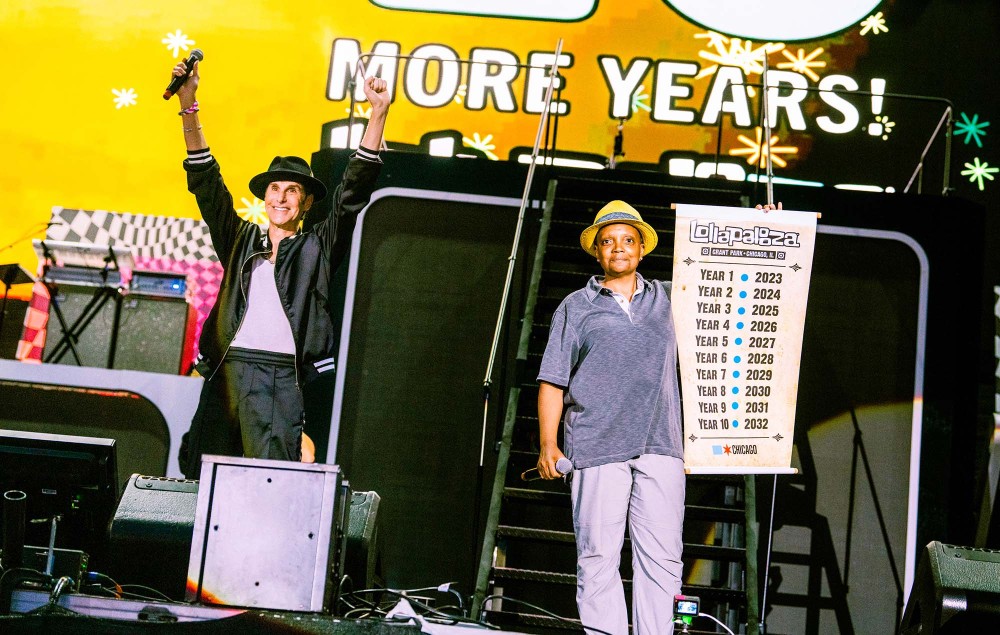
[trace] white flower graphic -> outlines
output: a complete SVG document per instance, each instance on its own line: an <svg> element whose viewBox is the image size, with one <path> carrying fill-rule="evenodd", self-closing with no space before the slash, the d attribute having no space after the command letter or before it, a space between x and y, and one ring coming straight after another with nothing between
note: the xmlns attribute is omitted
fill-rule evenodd
<svg viewBox="0 0 1000 635"><path fill-rule="evenodd" d="M137 96L133 88L122 88L121 90L115 89L111 91L115 96L114 101L116 109L131 106L136 104Z"/></svg>
<svg viewBox="0 0 1000 635"><path fill-rule="evenodd" d="M167 49L171 51L174 58L178 58L180 50L189 51L189 45L193 45L195 41L190 39L179 28L173 33L169 33L160 41L167 45Z"/></svg>

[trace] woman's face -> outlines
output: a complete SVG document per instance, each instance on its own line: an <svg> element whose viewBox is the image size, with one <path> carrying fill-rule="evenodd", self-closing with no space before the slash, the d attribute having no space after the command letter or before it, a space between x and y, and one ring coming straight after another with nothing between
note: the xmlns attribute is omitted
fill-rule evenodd
<svg viewBox="0 0 1000 635"><path fill-rule="evenodd" d="M644 248L639 231L632 225L621 223L615 223L603 227L598 231L595 243L597 251L596 258L606 275L612 277L619 277L634 273L644 253Z"/></svg>

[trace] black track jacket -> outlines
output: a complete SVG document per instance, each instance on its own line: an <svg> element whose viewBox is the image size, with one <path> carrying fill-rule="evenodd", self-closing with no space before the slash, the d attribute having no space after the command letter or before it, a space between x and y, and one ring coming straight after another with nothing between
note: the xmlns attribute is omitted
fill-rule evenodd
<svg viewBox="0 0 1000 635"><path fill-rule="evenodd" d="M307 213L304 225L307 229L282 240L279 244L275 267L277 290L290 324L296 351L297 382L300 388L321 374L334 371L335 326L327 307L332 277L347 252L358 214L369 203L382 162L359 158L357 153L351 157L340 184L333 193L333 203L327 216L316 218L316 205ZM201 332L196 369L209 380L220 366L245 314L253 258L272 251L267 233L254 224L240 219L235 210L232 197L222 178L219 165L206 151L207 161L195 163L192 155L184 162L189 189L194 195L224 270L220 291Z"/></svg>

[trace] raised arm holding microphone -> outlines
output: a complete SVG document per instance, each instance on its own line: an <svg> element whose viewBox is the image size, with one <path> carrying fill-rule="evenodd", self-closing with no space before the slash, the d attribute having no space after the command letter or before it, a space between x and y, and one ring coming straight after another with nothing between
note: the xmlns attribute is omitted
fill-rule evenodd
<svg viewBox="0 0 1000 635"><path fill-rule="evenodd" d="M212 454L297 461L302 458L305 421L302 387L322 374L334 372L335 322L327 307L334 273L347 251L358 213L368 204L382 163L378 155L390 101L384 79L368 78L363 90L371 106L371 115L359 149L353 154L337 188L328 214L311 213L304 229L302 222L314 205L328 194L325 184L313 176L307 160L293 156L275 156L266 170L249 180L249 190L264 202L269 224L265 230L240 218L235 211L233 197L222 178L220 166L208 147L196 97L200 79L199 62L195 61L188 78L176 91L187 156L182 165L224 271L218 297L202 328L196 369L205 379L197 411L180 449L180 469L189 478L199 477L201 455ZM183 76L188 69L183 62L173 68L173 77Z"/></svg>

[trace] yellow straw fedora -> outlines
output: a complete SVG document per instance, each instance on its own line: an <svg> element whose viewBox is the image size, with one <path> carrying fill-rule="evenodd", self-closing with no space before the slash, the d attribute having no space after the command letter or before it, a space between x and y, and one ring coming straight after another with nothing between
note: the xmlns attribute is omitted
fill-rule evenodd
<svg viewBox="0 0 1000 635"><path fill-rule="evenodd" d="M650 225L643 221L638 211L628 204L619 200L614 200L605 205L596 215L593 223L580 234L580 245L589 254L594 255L596 251L594 243L599 230L606 225L620 223L631 225L639 231L645 248L645 254L649 254L656 247L658 240L656 232Z"/></svg>

